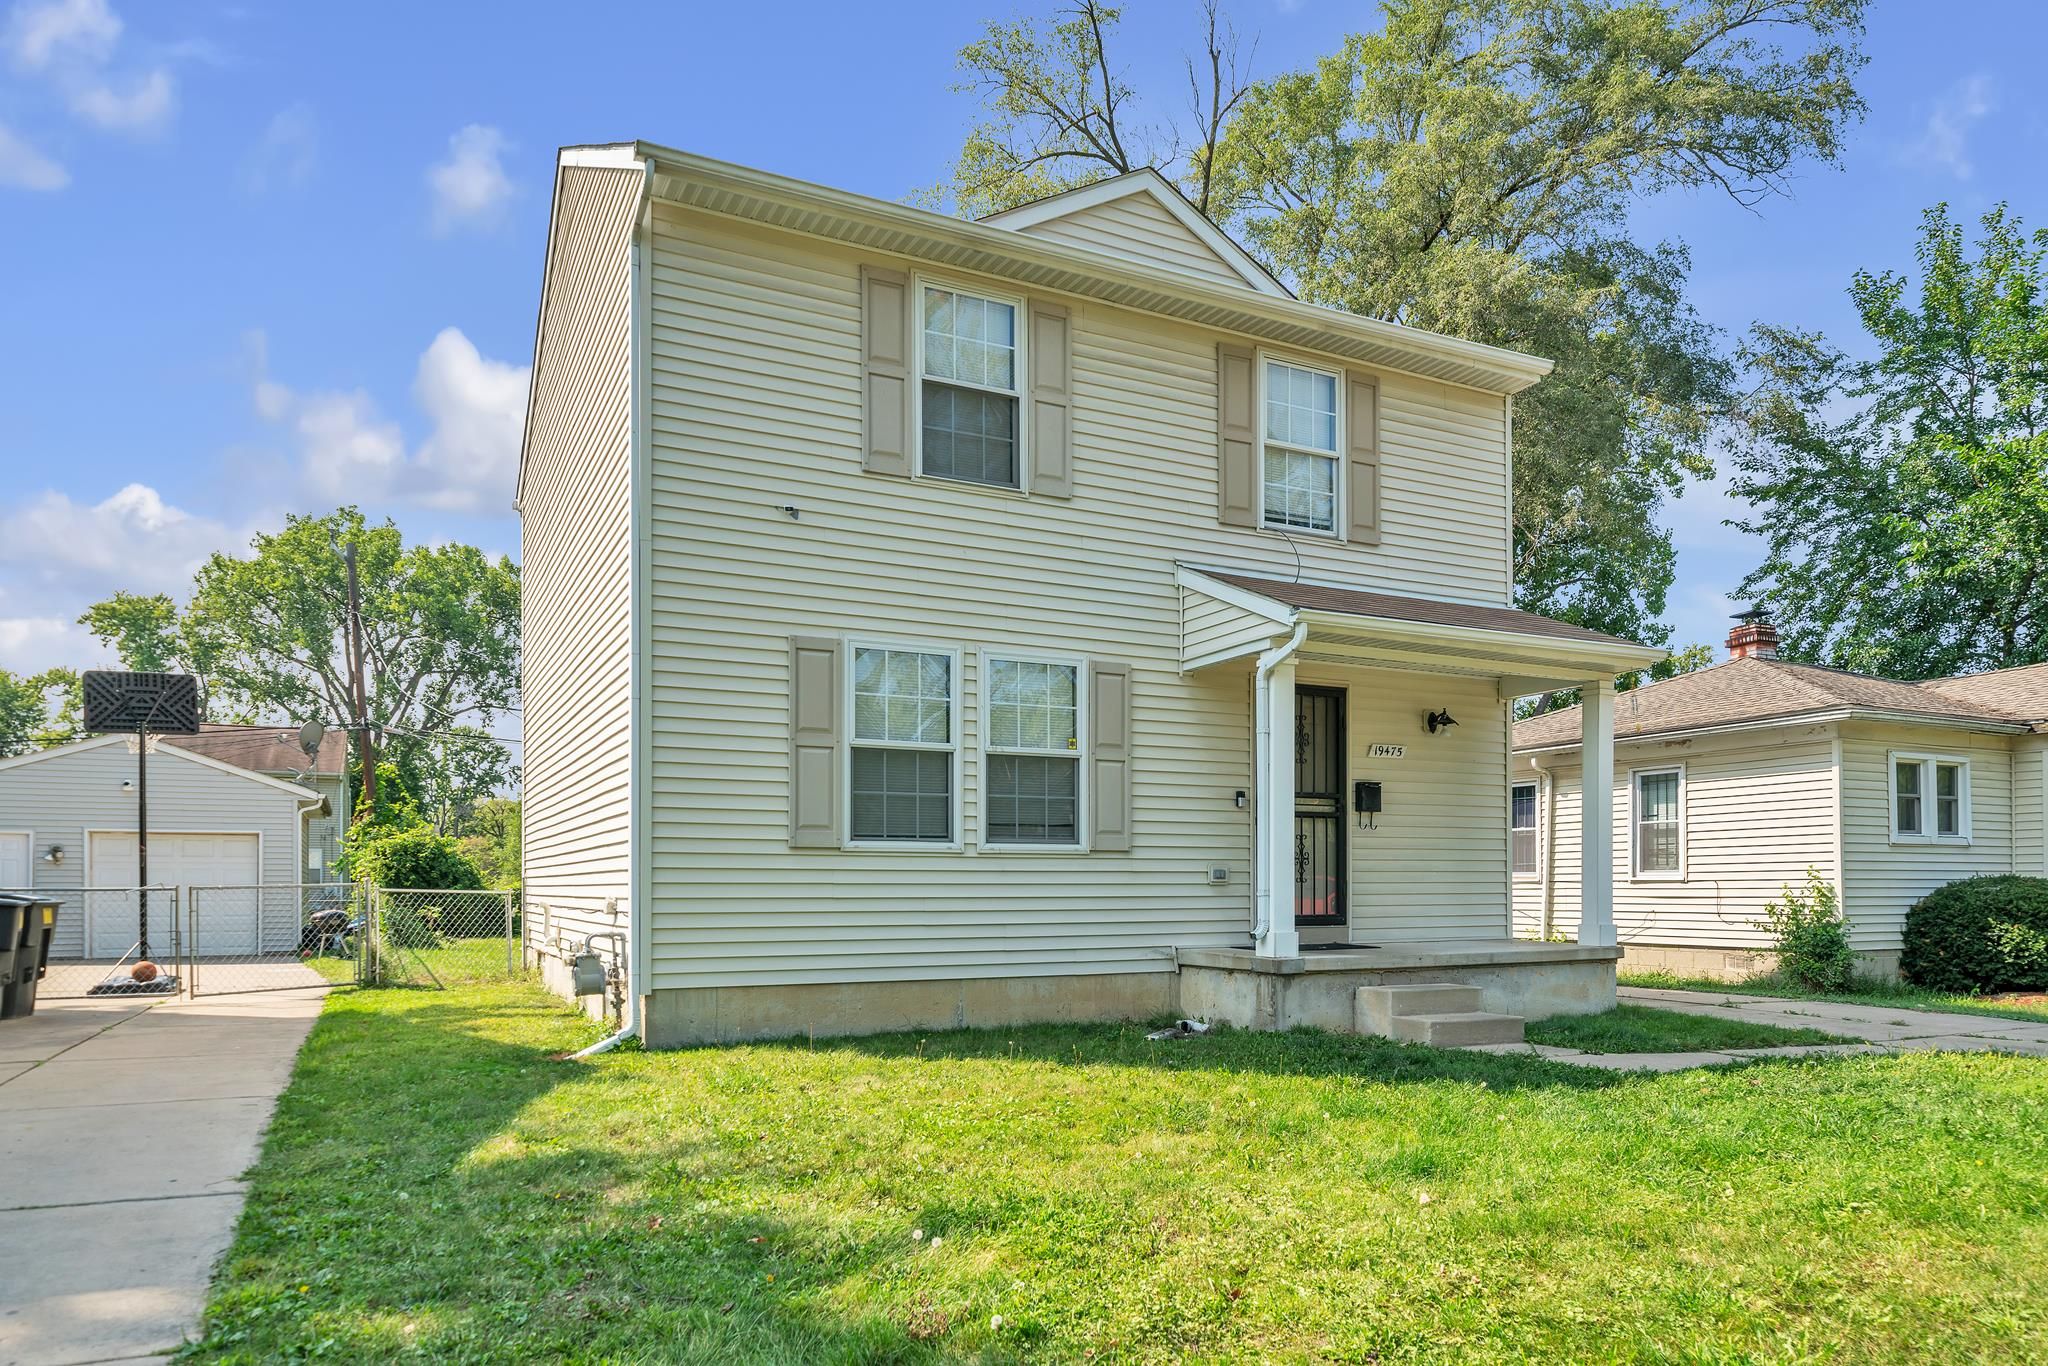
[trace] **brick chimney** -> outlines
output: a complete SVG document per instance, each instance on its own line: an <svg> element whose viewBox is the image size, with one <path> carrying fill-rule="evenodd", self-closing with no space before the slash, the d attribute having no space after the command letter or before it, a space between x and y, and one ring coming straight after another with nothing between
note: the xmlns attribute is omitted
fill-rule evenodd
<svg viewBox="0 0 2048 1366"><path fill-rule="evenodd" d="M1762 607L1753 607L1733 617L1739 624L1731 630L1726 640L1726 646L1731 660L1745 658L1776 659L1779 640L1777 632Z"/></svg>

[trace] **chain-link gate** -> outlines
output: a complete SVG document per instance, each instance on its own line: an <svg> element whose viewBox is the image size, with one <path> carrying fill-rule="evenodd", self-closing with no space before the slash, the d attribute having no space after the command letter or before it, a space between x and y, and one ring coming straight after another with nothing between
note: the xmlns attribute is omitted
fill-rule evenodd
<svg viewBox="0 0 2048 1366"><path fill-rule="evenodd" d="M57 920L46 975L37 992L40 1000L133 996L149 998L176 995L184 989L180 974L184 956L180 889L171 885L143 887L23 888L17 894L57 903Z"/></svg>
<svg viewBox="0 0 2048 1366"><path fill-rule="evenodd" d="M186 915L184 978L188 995L240 993L355 983L361 981L365 923L363 889L348 883L189 886L183 889Z"/></svg>
<svg viewBox="0 0 2048 1366"><path fill-rule="evenodd" d="M367 891L366 935L361 980L365 985L444 987L453 984L508 980L522 973L516 894L508 891L447 891L369 887Z"/></svg>

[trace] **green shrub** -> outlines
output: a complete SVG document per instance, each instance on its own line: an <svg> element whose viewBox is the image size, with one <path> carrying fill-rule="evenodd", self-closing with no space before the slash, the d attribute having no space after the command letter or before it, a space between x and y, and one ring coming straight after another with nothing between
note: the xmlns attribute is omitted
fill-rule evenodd
<svg viewBox="0 0 2048 1366"><path fill-rule="evenodd" d="M1956 881L1931 892L1908 910L1902 944L1901 973L1915 985L1941 991L1972 993L2048 989L2048 879L1996 874Z"/></svg>
<svg viewBox="0 0 2048 1366"><path fill-rule="evenodd" d="M436 834L431 827L421 825L405 829L391 830L368 840L352 851L351 872L358 879L388 888L444 890L479 890L485 886L477 865L462 852L454 839Z"/></svg>
<svg viewBox="0 0 2048 1366"><path fill-rule="evenodd" d="M1779 972L1800 986L1814 991L1839 991L1848 988L1854 976L1855 960L1847 939L1846 926L1835 886L1809 867L1804 889L1784 885L1783 896L1765 906L1765 919L1756 923L1773 934Z"/></svg>

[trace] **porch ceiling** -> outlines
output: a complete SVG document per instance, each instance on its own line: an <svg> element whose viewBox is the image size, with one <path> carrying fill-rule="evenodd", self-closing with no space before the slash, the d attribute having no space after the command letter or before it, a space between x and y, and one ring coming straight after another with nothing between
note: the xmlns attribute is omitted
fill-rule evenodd
<svg viewBox="0 0 2048 1366"><path fill-rule="evenodd" d="M1517 610L1408 597L1331 586L1264 579L1235 572L1184 565L1177 572L1183 599L1183 669L1190 671L1256 656L1305 624L1306 636L1295 656L1299 660L1497 679L1504 698L1570 686L1648 666L1665 657L1666 651Z"/></svg>

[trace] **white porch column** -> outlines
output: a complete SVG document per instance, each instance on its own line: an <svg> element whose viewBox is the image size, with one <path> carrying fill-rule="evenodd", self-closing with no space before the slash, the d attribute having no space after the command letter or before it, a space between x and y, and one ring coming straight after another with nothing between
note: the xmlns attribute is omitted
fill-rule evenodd
<svg viewBox="0 0 2048 1366"><path fill-rule="evenodd" d="M1266 684L1270 739L1266 755L1265 803L1258 813L1259 835L1265 855L1263 862L1268 919L1267 932L1256 942L1255 953L1269 957L1293 957L1299 953L1299 937L1295 922L1295 728L1295 663L1286 659L1272 668Z"/></svg>
<svg viewBox="0 0 2048 1366"><path fill-rule="evenodd" d="M1581 910L1578 943L1611 947L1617 943L1613 906L1614 869L1613 864L1614 826L1613 765L1614 687L1611 677L1581 683L1582 711Z"/></svg>

